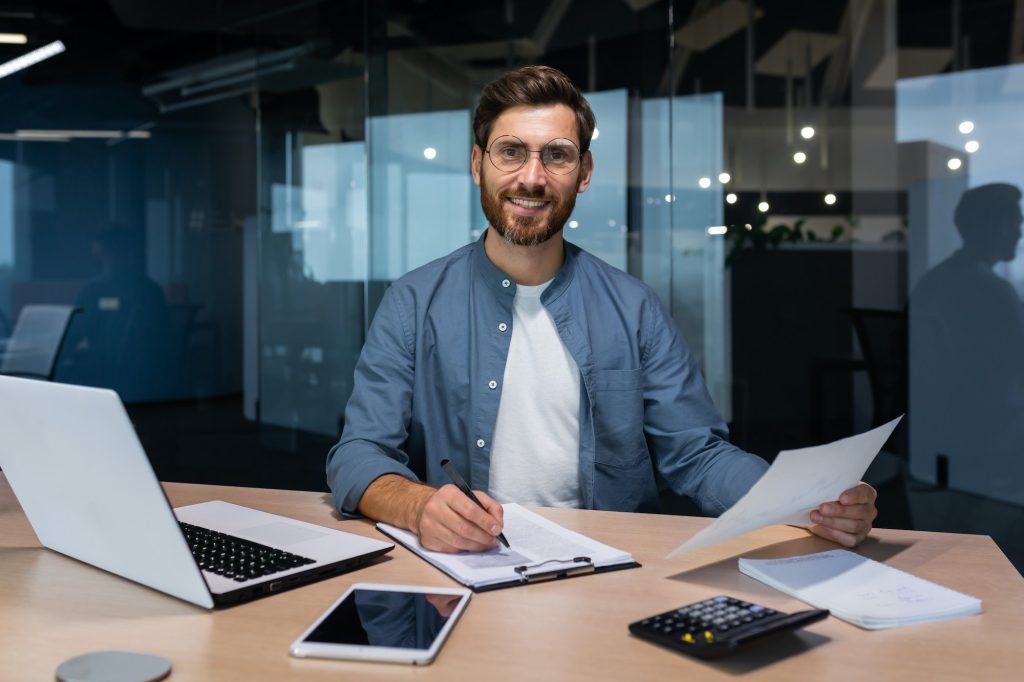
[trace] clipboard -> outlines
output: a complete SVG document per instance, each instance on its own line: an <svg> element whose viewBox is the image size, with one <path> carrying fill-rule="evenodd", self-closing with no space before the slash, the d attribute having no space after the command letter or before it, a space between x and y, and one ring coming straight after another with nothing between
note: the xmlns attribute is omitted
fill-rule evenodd
<svg viewBox="0 0 1024 682"><path fill-rule="evenodd" d="M588 554L578 553L561 557L541 559L526 549L520 558L528 560L517 564L497 563L485 569L466 567L471 562L487 566L487 554L448 554L426 550L420 546L417 536L409 531L381 523L376 524L378 530L451 577L456 581L477 593L571 578L594 574L642 567L630 554L569 530L515 504L506 506L506 521L514 517L521 523L534 524L534 529L553 534L557 540L564 540L566 547L585 550ZM512 552L516 552L517 544L513 541ZM529 561L532 557L539 560Z"/></svg>
<svg viewBox="0 0 1024 682"><path fill-rule="evenodd" d="M483 592L545 582L588 575L642 567L640 563L633 561L605 566L596 567L589 557L574 557L571 562L575 565L547 570L538 570L542 565L554 562L567 563L559 560L549 560L535 564L518 566L514 569L520 576L520 580L478 587L468 586L475 592Z"/></svg>

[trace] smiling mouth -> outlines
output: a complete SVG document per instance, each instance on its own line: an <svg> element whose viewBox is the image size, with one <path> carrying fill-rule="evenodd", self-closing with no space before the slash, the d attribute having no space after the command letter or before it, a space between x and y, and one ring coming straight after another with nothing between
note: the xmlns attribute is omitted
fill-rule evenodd
<svg viewBox="0 0 1024 682"><path fill-rule="evenodd" d="M548 204L549 202L509 197L506 199L511 203L520 207L529 209L540 208Z"/></svg>

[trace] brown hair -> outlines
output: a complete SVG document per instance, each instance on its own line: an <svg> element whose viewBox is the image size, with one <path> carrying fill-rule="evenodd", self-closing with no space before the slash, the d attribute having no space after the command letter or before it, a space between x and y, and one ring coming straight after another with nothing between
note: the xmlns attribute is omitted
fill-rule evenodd
<svg viewBox="0 0 1024 682"><path fill-rule="evenodd" d="M505 110L518 106L538 106L563 104L572 109L575 115L580 151L585 154L588 149L596 123L594 115L587 101L571 79L560 71L551 67L538 65L523 67L506 73L483 88L473 121L473 130L476 144L485 149L494 122Z"/></svg>

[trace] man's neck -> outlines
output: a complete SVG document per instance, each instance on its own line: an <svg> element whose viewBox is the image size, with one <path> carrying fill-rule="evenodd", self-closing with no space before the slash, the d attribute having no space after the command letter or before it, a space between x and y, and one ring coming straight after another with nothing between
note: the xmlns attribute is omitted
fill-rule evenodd
<svg viewBox="0 0 1024 682"><path fill-rule="evenodd" d="M564 241L561 231L543 243L535 246L522 246L511 244L505 240L494 229L488 229L485 239L484 246L486 255L496 267L509 275L519 285L532 286L542 284L554 278L562 266L564 259Z"/></svg>
<svg viewBox="0 0 1024 682"><path fill-rule="evenodd" d="M987 268L992 268L1000 260L991 254L986 249L965 244L961 250L966 258L974 262Z"/></svg>

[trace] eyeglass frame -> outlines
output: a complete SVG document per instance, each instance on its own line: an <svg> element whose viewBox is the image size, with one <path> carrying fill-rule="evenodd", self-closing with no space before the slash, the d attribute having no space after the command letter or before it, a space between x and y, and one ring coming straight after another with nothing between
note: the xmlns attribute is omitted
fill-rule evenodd
<svg viewBox="0 0 1024 682"><path fill-rule="evenodd" d="M500 172L505 173L515 173L525 167L529 160L531 153L537 153L543 167L545 171L559 176L569 175L583 166L583 158L585 154L581 149L579 145L572 140L564 137L553 138L546 143L539 149L530 149L523 140L514 135L508 134L503 134L495 138L491 142L483 151L488 157L493 167ZM564 140L570 143L577 151L577 160L575 166L571 169L563 173L559 173L548 168L543 159L542 153L551 143L559 140ZM507 137L512 138L519 141L523 148L527 153L521 165L514 169L510 170L505 170L501 168L495 163L491 154L491 150L496 143L501 139Z"/></svg>

